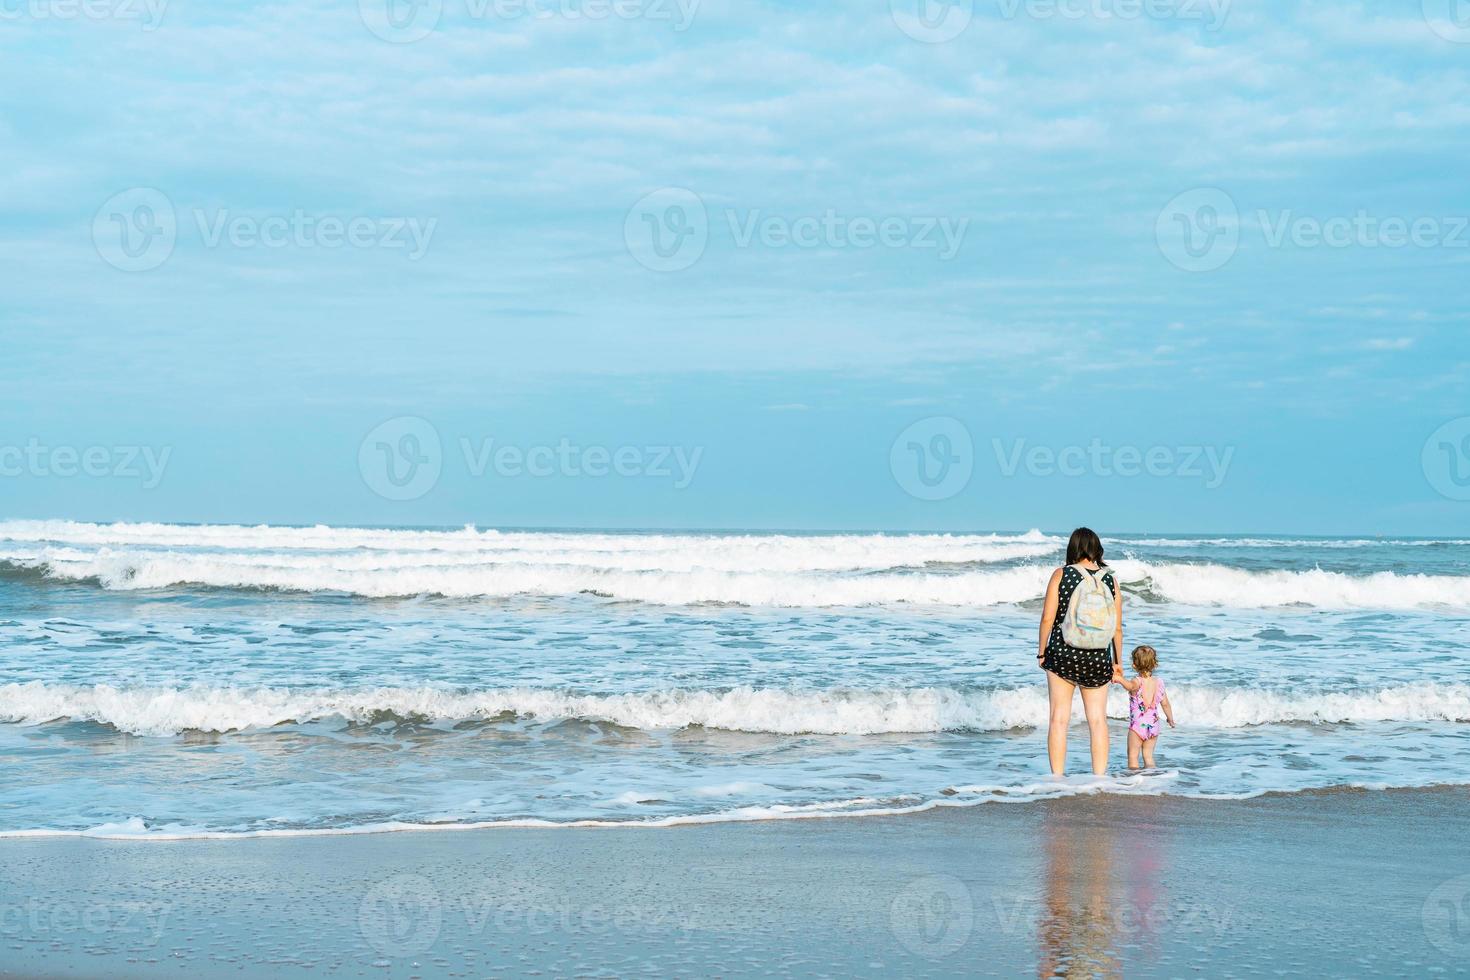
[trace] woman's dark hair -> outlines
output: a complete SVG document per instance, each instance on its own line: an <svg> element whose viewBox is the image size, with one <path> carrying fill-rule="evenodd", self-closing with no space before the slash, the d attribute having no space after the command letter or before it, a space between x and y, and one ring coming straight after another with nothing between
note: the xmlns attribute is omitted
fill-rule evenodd
<svg viewBox="0 0 1470 980"><path fill-rule="evenodd" d="M1080 527L1072 532L1067 546L1066 563L1072 565L1084 560L1091 560L1101 567L1106 564L1103 559L1104 551L1100 538L1094 531L1086 527Z"/></svg>

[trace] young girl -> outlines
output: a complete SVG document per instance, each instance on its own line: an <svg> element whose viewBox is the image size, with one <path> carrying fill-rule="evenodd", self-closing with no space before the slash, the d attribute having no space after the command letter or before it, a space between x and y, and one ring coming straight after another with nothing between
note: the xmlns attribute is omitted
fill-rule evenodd
<svg viewBox="0 0 1470 980"><path fill-rule="evenodd" d="M1142 645L1132 651L1132 664L1138 676L1132 680L1123 679L1121 667L1115 667L1114 680L1130 692L1130 722L1128 736L1128 765L1130 769L1138 769L1141 748L1144 767L1156 768L1154 755L1155 743L1160 732L1159 713L1161 707L1170 728L1176 727L1163 680L1153 675L1157 665L1157 654L1153 647Z"/></svg>

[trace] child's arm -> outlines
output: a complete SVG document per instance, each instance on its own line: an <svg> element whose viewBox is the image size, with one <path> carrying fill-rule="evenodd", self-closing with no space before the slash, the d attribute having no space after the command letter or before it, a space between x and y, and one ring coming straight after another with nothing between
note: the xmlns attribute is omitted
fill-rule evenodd
<svg viewBox="0 0 1470 980"><path fill-rule="evenodd" d="M1161 699L1161 704L1168 724L1171 728L1175 728L1175 721L1172 712L1172 708L1166 692Z"/></svg>
<svg viewBox="0 0 1470 980"><path fill-rule="evenodd" d="M1113 682L1122 686L1131 693L1137 692L1142 683L1142 678L1127 679L1123 676L1121 664L1114 664Z"/></svg>

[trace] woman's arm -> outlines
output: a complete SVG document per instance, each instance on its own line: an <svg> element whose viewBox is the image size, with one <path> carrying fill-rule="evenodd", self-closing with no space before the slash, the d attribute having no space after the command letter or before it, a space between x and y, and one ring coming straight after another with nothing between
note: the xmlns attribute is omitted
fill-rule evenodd
<svg viewBox="0 0 1470 980"><path fill-rule="evenodd" d="M1113 659L1115 667L1121 666L1121 659L1123 647L1123 595L1117 570L1113 570L1112 574L1113 586L1115 592L1116 618L1117 625L1113 645Z"/></svg>
<svg viewBox="0 0 1470 980"><path fill-rule="evenodd" d="M1050 635L1054 626L1059 600L1059 585L1063 570L1059 567L1053 573L1048 583L1043 610L1040 622L1038 650L1037 658L1039 664L1044 659Z"/></svg>

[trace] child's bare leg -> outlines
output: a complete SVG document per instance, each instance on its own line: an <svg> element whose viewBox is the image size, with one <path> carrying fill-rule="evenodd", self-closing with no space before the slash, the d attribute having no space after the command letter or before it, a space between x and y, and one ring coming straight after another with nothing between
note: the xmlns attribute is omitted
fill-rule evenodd
<svg viewBox="0 0 1470 980"><path fill-rule="evenodd" d="M1127 755L1128 753L1128 767L1131 769L1138 769L1140 749L1143 744L1142 740L1139 735L1130 728L1128 732Z"/></svg>
<svg viewBox="0 0 1470 980"><path fill-rule="evenodd" d="M1157 736L1142 742L1142 750L1145 768L1156 768L1154 753L1157 741Z"/></svg>

